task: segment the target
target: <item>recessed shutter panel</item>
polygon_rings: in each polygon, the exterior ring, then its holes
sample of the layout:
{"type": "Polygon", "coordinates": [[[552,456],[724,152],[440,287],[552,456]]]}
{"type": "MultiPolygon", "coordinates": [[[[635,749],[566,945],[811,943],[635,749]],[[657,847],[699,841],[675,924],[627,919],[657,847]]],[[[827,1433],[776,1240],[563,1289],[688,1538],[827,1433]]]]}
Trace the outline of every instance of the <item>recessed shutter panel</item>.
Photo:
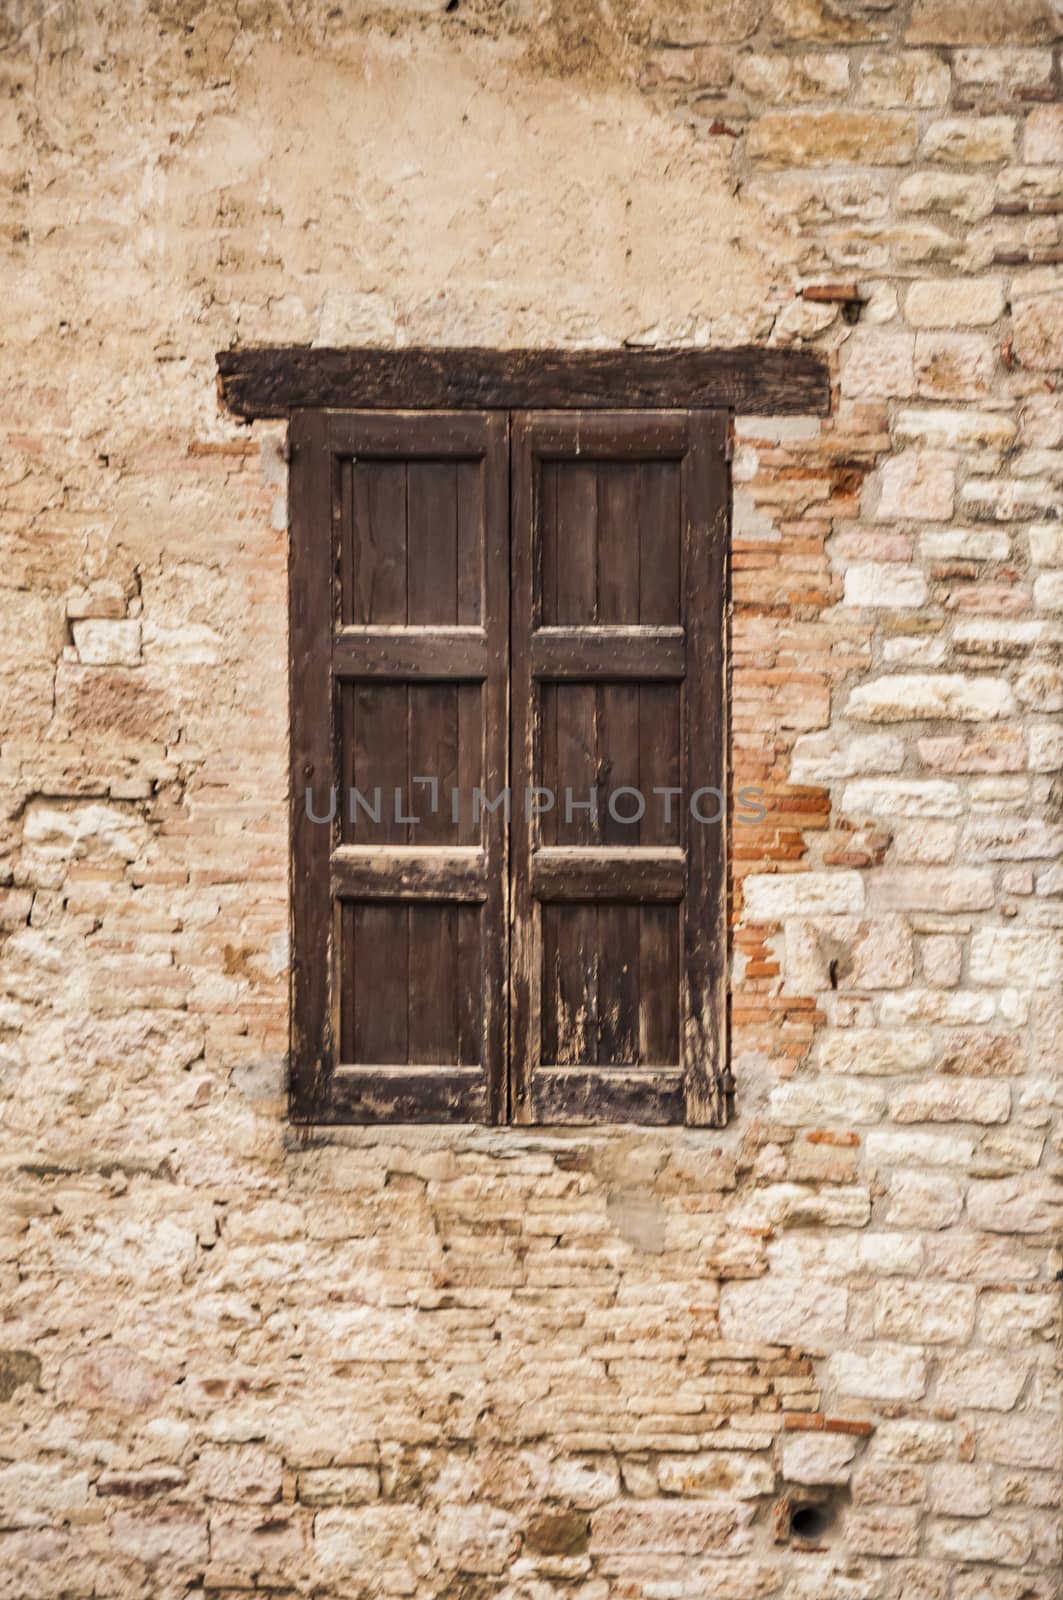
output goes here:
{"type": "Polygon", "coordinates": [[[491,807],[507,783],[508,517],[507,421],[503,414],[296,413],[292,422],[292,749],[294,974],[292,1064],[293,1107],[298,1118],[327,1121],[498,1121],[506,1111],[507,834],[504,806],[491,807]],[[327,813],[332,790],[336,809],[330,822],[314,821],[327,813]]]}
{"type": "Polygon", "coordinates": [[[534,1123],[611,1121],[717,1123],[724,1119],[724,863],[726,778],[723,746],[726,490],[725,412],[523,413],[514,416],[512,438],[512,678],[513,874],[511,985],[513,1118],[534,1123]]]}

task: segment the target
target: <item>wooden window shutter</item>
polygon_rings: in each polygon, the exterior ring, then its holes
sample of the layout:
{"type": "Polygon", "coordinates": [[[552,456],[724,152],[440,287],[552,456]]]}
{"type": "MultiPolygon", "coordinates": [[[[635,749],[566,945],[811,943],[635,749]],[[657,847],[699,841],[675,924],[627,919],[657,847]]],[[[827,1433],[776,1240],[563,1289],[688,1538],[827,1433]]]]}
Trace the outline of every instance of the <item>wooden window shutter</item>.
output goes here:
{"type": "Polygon", "coordinates": [[[491,798],[506,786],[509,615],[508,422],[503,413],[388,413],[294,412],[291,424],[292,543],[290,569],[293,890],[292,1103],[295,1118],[306,1121],[499,1121],[506,1113],[507,837],[503,810],[473,812],[474,789],[491,798]]]}
{"type": "Polygon", "coordinates": [[[725,544],[728,524],[725,411],[295,411],[292,413],[290,605],[292,902],[292,1116],[302,1122],[449,1121],[719,1123],[725,1120],[725,544]]]}
{"type": "Polygon", "coordinates": [[[724,862],[725,794],[723,621],[727,519],[726,412],[692,411],[648,413],[517,413],[512,423],[512,764],[514,793],[511,994],[513,1118],[532,1123],[615,1121],[712,1124],[724,1121],[724,862]],[[554,805],[526,819],[520,796],[540,789],[554,795],[554,805]]]}

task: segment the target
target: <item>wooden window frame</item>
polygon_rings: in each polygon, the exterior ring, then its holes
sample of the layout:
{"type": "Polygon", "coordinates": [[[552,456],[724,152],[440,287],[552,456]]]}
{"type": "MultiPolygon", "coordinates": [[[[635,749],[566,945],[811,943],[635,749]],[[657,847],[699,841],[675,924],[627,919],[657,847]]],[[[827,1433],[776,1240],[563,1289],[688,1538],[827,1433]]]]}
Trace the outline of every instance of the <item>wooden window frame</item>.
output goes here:
{"type": "MultiPolygon", "coordinates": [[[[290,1115],[295,1123],[322,1125],[377,1121],[464,1121],[466,1105],[476,1104],[490,1123],[552,1119],[529,1114],[530,1065],[519,1057],[510,1063],[511,1108],[489,1085],[486,1100],[440,1095],[439,1085],[415,1104],[408,1100],[381,1118],[365,1114],[365,1105],[331,1093],[331,1003],[328,959],[307,959],[307,952],[328,950],[332,937],[330,901],[320,892],[332,869],[330,828],[307,826],[301,805],[307,784],[333,781],[331,720],[307,715],[308,703],[328,703],[332,693],[332,614],[322,628],[321,597],[332,593],[331,543],[311,535],[332,520],[334,444],[326,416],[331,410],[432,412],[669,411],[703,414],[693,466],[727,509],[727,526],[703,546],[725,608],[727,563],[721,555],[729,526],[728,418],[736,413],[826,415],[830,408],[829,376],[823,360],[809,352],[771,350],[612,352],[449,350],[381,351],[270,347],[221,351],[218,360],[220,398],[230,411],[246,419],[283,416],[292,420],[290,503],[293,553],[289,566],[290,636],[292,912],[290,1115]]],[[[674,1089],[652,1115],[620,1086],[578,1110],[559,1102],[557,1122],[672,1122],[720,1127],[727,1120],[733,1088],[727,1061],[726,830],[717,828],[714,848],[701,828],[692,848],[709,853],[698,869],[700,919],[714,935],[714,955],[704,964],[709,983],[695,1014],[687,1004],[682,1051],[684,1117],[675,1116],[674,1089]]],[[[688,636],[690,672],[720,682],[726,671],[725,627],[695,628],[688,636]]],[[[704,742],[727,769],[727,694],[704,742]]],[[[512,484],[513,504],[528,491],[515,453],[512,484]]],[[[527,852],[527,830],[514,826],[514,850],[519,862],[527,852]]]]}

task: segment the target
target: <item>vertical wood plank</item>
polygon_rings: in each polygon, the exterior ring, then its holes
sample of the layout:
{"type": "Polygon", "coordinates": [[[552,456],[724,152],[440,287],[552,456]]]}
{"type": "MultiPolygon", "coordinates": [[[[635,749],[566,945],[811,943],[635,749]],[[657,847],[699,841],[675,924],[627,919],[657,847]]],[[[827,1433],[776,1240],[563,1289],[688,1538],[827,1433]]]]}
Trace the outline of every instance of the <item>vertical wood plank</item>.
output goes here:
{"type": "Polygon", "coordinates": [[[355,460],[352,470],[352,566],[354,574],[351,622],[363,624],[391,625],[405,623],[407,616],[407,591],[406,470],[404,462],[355,460]]]}
{"type": "Polygon", "coordinates": [[[555,802],[549,810],[544,810],[533,825],[533,844],[553,845],[561,841],[560,798],[558,792],[558,703],[561,686],[550,682],[543,682],[533,686],[532,692],[537,698],[538,768],[533,777],[534,783],[552,791],[555,802]]]}
{"type": "Polygon", "coordinates": [[[458,566],[457,487],[456,466],[451,462],[411,461],[407,467],[408,618],[410,624],[452,624],[457,622],[458,600],[458,566]]]}
{"type": "Polygon", "coordinates": [[[400,1064],[408,1061],[409,959],[408,906],[396,902],[365,903],[354,906],[354,1060],[360,1064],[400,1064]]]}
{"type": "MultiPolygon", "coordinates": [[[[507,414],[493,413],[484,418],[486,445],[483,468],[484,570],[485,623],[488,640],[488,666],[479,706],[482,723],[482,778],[485,791],[494,799],[510,784],[510,646],[511,618],[510,461],[510,420],[507,414]]],[[[510,829],[503,809],[483,817],[489,893],[480,915],[480,961],[477,968],[480,980],[482,1035],[481,1055],[487,1079],[488,1120],[497,1123],[509,1116],[508,1068],[510,1016],[510,829]]]]}
{"type": "Polygon", "coordinates": [[[638,1041],[638,1059],[642,1066],[657,1066],[675,1062],[679,1059],[679,1017],[680,1005],[678,955],[678,933],[679,909],[673,905],[643,905],[640,909],[639,941],[640,945],[638,1041]]]}
{"type": "Polygon", "coordinates": [[[408,710],[409,690],[405,684],[357,683],[353,697],[353,767],[355,783],[368,803],[372,804],[375,790],[380,789],[380,822],[374,821],[360,808],[351,835],[357,842],[366,844],[409,843],[410,826],[400,819],[408,814],[409,773],[408,710]],[[395,790],[400,792],[400,804],[396,807],[395,790]]]}
{"type": "Polygon", "coordinates": [[[556,590],[555,615],[550,617],[543,611],[544,621],[565,624],[593,623],[597,617],[597,521],[598,473],[596,464],[567,461],[556,469],[557,500],[556,523],[556,590]]]}
{"type": "Polygon", "coordinates": [[[673,625],[679,622],[681,614],[681,568],[682,544],[680,467],[676,461],[642,463],[640,471],[638,554],[639,622],[646,625],[673,625]]]}
{"type": "Polygon", "coordinates": [[[684,910],[684,1006],[682,1053],[687,1123],[695,1125],[720,1124],[727,1117],[724,1087],[726,1039],[726,830],[728,781],[724,726],[725,688],[726,549],[729,521],[729,482],[726,461],[727,414],[719,411],[691,413],[689,451],[684,459],[683,486],[685,540],[684,563],[684,619],[688,642],[688,669],[684,689],[685,782],[691,789],[708,784],[724,791],[723,822],[704,826],[686,817],[688,887],[684,910]]]}
{"type": "Polygon", "coordinates": [[[681,782],[681,694],[676,685],[642,683],[638,688],[638,784],[646,802],[646,812],[639,827],[639,843],[646,845],[675,845],[681,842],[685,802],[680,794],[664,795],[653,790],[677,789],[681,782]]]}
{"type": "Polygon", "coordinates": [[[365,814],[359,811],[352,822],[349,796],[358,783],[355,767],[356,755],[356,708],[357,686],[350,682],[336,684],[334,691],[334,705],[337,722],[336,730],[338,743],[337,758],[339,785],[337,797],[337,832],[341,843],[354,843],[357,835],[358,821],[365,814]]]}
{"type": "MultiPolygon", "coordinates": [[[[639,612],[639,541],[640,537],[639,464],[609,461],[598,467],[598,621],[603,624],[637,623],[639,612]]],[[[602,790],[600,836],[603,843],[611,845],[638,844],[640,836],[640,822],[627,823],[612,814],[608,802],[610,792],[620,787],[639,788],[639,688],[637,684],[602,684],[598,689],[597,757],[599,782],[602,790]]],[[[634,941],[624,954],[637,967],[637,934],[620,918],[616,928],[634,941]]],[[[619,817],[627,814],[626,808],[616,807],[619,817]]]]}
{"type": "Polygon", "coordinates": [[[597,931],[598,965],[597,1025],[598,1035],[597,1060],[599,1065],[636,1064],[639,1058],[640,928],[640,907],[616,902],[604,902],[597,907],[598,927],[597,931]]]}
{"type": "Polygon", "coordinates": [[[340,620],[345,624],[355,621],[355,598],[356,562],[355,553],[354,462],[346,457],[337,463],[340,487],[340,523],[335,558],[335,567],[338,571],[340,602],[340,620]]]}
{"type": "Polygon", "coordinates": [[[555,805],[557,842],[564,845],[591,845],[601,838],[601,794],[592,797],[591,790],[598,790],[598,698],[596,685],[584,683],[566,683],[557,687],[555,698],[556,732],[555,805]],[[596,810],[588,809],[594,798],[596,810]]]}
{"type": "Polygon", "coordinates": [[[540,521],[539,531],[538,598],[542,624],[548,626],[557,624],[559,620],[559,538],[558,515],[558,482],[560,467],[556,461],[544,460],[539,463],[537,472],[538,486],[537,502],[540,521]]]}
{"type": "Polygon", "coordinates": [[[454,1015],[455,1057],[458,1064],[472,1066],[481,1065],[484,1059],[483,1022],[483,979],[481,926],[483,913],[479,906],[456,906],[455,973],[453,992],[454,1015]]]}
{"type": "MultiPolygon", "coordinates": [[[[637,845],[640,840],[641,830],[636,795],[623,795],[611,809],[608,798],[619,788],[640,789],[640,684],[606,683],[596,687],[597,719],[598,779],[600,790],[600,840],[607,845],[637,845]]],[[[646,796],[648,815],[651,796],[646,796]]]]}
{"type": "Polygon", "coordinates": [[[458,1059],[458,1043],[454,1001],[457,976],[456,906],[451,903],[434,904],[413,904],[409,905],[408,1061],[412,1064],[455,1064],[458,1059]]]}
{"type": "Polygon", "coordinates": [[[517,412],[510,422],[511,626],[510,630],[511,668],[510,760],[516,805],[511,836],[509,1005],[510,1009],[509,1088],[510,1115],[515,1122],[528,1123],[533,1117],[532,1084],[542,1051],[542,933],[539,907],[530,894],[530,864],[533,824],[524,814],[524,794],[534,784],[539,760],[539,699],[531,674],[530,636],[540,620],[547,621],[542,590],[543,559],[542,502],[533,453],[533,418],[517,412]]]}
{"type": "Polygon", "coordinates": [[[456,463],[457,565],[457,624],[465,626],[479,625],[482,619],[485,555],[483,464],[480,460],[466,460],[456,463]]]}
{"type": "Polygon", "coordinates": [[[330,975],[333,960],[329,873],[333,829],[309,819],[306,802],[307,789],[313,793],[316,816],[327,811],[329,791],[334,782],[331,662],[333,543],[333,470],[326,423],[318,413],[295,413],[291,420],[291,543],[289,561],[289,618],[291,889],[291,949],[290,1097],[292,1116],[308,1123],[323,1111],[334,1061],[330,975]]]}
{"type": "Polygon", "coordinates": [[[479,820],[474,819],[473,794],[475,789],[483,787],[484,760],[486,739],[483,710],[487,697],[479,683],[462,683],[455,687],[457,724],[457,765],[455,783],[457,794],[457,825],[455,830],[453,823],[455,800],[451,789],[441,787],[440,805],[450,822],[456,842],[462,845],[483,844],[490,817],[484,809],[479,820]]]}
{"type": "Polygon", "coordinates": [[[456,842],[458,830],[452,820],[450,797],[459,780],[459,688],[454,684],[427,682],[409,685],[409,761],[410,802],[407,814],[420,819],[408,825],[408,842],[423,846],[456,842]],[[435,780],[434,784],[416,783],[417,778],[435,780]]]}
{"type": "MultiPolygon", "coordinates": [[[[527,601],[538,614],[531,617],[530,626],[557,624],[560,615],[558,493],[560,466],[556,461],[544,460],[538,463],[536,476],[538,492],[535,498],[539,523],[538,534],[539,560],[533,560],[532,589],[527,601]]],[[[532,685],[531,693],[536,697],[537,766],[528,776],[528,783],[556,788],[558,740],[558,685],[550,683],[532,685]]],[[[541,814],[532,827],[532,844],[556,845],[560,836],[557,805],[541,814]]],[[[527,537],[527,531],[514,526],[513,539],[527,537]]],[[[513,606],[525,603],[525,599],[514,593],[513,606]]],[[[544,921],[543,938],[547,934],[544,921]]]]}
{"type": "Polygon", "coordinates": [[[555,1064],[558,1060],[559,1043],[558,1020],[561,1010],[559,940],[559,916],[562,908],[555,904],[541,905],[540,915],[541,929],[541,970],[538,976],[540,986],[541,1034],[539,1053],[542,1062],[555,1064]]]}
{"type": "Polygon", "coordinates": [[[339,1062],[355,1061],[356,974],[355,969],[355,908],[351,902],[342,902],[339,907],[340,921],[340,945],[337,966],[337,980],[339,987],[339,1008],[340,1018],[339,1041],[339,1062]]]}
{"type": "Polygon", "coordinates": [[[557,908],[557,1015],[556,1020],[557,1048],[556,1061],[558,1065],[596,1064],[598,1060],[599,978],[598,906],[591,904],[575,904],[557,908]]]}
{"type": "Polygon", "coordinates": [[[640,545],[639,464],[611,461],[599,465],[597,485],[598,504],[597,533],[597,621],[602,624],[636,623],[639,619],[640,545]]]}

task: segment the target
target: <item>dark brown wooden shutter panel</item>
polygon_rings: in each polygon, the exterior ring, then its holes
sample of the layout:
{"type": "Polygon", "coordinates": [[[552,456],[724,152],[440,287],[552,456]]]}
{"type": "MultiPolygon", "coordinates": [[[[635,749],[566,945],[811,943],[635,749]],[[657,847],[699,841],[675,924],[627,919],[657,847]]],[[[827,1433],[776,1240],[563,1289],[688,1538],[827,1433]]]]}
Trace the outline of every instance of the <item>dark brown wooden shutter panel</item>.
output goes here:
{"type": "MultiPolygon", "coordinates": [[[[725,545],[727,529],[726,412],[519,413],[512,423],[512,761],[514,800],[511,989],[513,1118],[537,1123],[613,1121],[712,1124],[724,1121],[724,824],[694,821],[689,802],[697,789],[725,791],[724,708],[725,545]],[[524,795],[540,788],[554,794],[554,806],[526,819],[524,795]],[[597,814],[586,809],[590,789],[597,789],[597,814]]],[[[700,795],[695,804],[704,818],[718,809],[713,795],[700,795]]]]}
{"type": "Polygon", "coordinates": [[[292,1104],[295,1117],[309,1121],[499,1121],[506,1115],[507,838],[504,811],[476,802],[477,790],[491,802],[507,785],[509,577],[507,420],[504,415],[307,412],[292,417],[291,655],[293,896],[292,1104]],[[332,823],[311,820],[306,801],[308,787],[315,816],[327,815],[332,788],[337,805],[332,823]]]}

